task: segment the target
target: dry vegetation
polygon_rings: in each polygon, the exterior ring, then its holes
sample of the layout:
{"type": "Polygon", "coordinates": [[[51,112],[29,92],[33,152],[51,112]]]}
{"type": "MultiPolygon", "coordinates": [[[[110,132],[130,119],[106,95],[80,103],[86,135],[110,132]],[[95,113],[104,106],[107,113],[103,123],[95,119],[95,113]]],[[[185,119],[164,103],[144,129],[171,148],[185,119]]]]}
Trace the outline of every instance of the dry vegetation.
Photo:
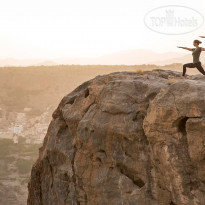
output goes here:
{"type": "Polygon", "coordinates": [[[136,73],[142,75],[144,74],[144,70],[140,69],[136,69],[136,73]]]}
{"type": "Polygon", "coordinates": [[[170,85],[176,82],[177,82],[177,80],[173,78],[172,78],[168,79],[168,80],[167,84],[170,85]]]}
{"type": "Polygon", "coordinates": [[[0,67],[0,103],[5,104],[10,111],[19,111],[26,107],[31,107],[35,113],[39,113],[49,106],[57,107],[61,99],[67,94],[84,82],[93,78],[98,75],[102,75],[107,74],[113,72],[119,72],[126,71],[135,72],[141,75],[145,74],[144,70],[163,69],[167,69],[181,72],[182,68],[182,64],[174,64],[165,66],[149,65],[144,64],[142,65],[74,65],[43,66],[19,67],[0,67]]]}

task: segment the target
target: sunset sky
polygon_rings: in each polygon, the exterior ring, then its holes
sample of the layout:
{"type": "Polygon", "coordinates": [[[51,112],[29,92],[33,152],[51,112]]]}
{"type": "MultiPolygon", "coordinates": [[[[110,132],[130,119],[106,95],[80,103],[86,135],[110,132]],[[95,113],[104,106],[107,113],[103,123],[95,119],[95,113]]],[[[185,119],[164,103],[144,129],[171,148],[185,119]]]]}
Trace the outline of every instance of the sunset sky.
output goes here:
{"type": "MultiPolygon", "coordinates": [[[[146,13],[152,9],[160,6],[173,5],[180,5],[192,8],[205,15],[205,7],[204,0],[197,0],[193,1],[181,0],[164,1],[160,0],[155,1],[151,0],[145,0],[141,1],[133,0],[57,0],[7,0],[1,1],[0,12],[0,43],[1,47],[0,58],[48,58],[79,57],[93,57],[129,49],[147,49],[159,52],[166,52],[170,51],[181,52],[185,51],[176,48],[178,45],[190,47],[194,39],[198,39],[198,35],[205,35],[205,24],[197,30],[193,32],[181,35],[165,35],[149,30],[145,25],[143,20],[146,13]]],[[[204,48],[205,46],[205,38],[204,40],[204,48]]]]}

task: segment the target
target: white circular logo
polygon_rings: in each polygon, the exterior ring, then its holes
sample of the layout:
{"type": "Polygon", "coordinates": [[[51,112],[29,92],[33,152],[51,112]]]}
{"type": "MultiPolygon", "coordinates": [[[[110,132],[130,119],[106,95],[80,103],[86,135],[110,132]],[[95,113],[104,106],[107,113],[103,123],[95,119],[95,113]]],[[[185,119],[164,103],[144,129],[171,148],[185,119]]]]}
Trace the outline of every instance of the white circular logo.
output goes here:
{"type": "Polygon", "coordinates": [[[191,8],[185,6],[173,5],[169,5],[167,6],[158,7],[154,9],[153,9],[147,13],[144,17],[144,22],[147,27],[153,31],[163,34],[172,35],[178,35],[188,33],[198,29],[199,28],[204,24],[204,16],[199,12],[191,8]]]}

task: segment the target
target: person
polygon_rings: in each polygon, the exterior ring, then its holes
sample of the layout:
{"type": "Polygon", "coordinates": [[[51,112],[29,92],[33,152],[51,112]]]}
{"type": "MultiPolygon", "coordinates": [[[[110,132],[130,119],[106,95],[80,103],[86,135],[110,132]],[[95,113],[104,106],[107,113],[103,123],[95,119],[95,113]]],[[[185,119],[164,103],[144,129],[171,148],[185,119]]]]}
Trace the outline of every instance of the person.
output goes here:
{"type": "Polygon", "coordinates": [[[188,63],[183,65],[183,72],[181,78],[185,78],[186,69],[187,67],[190,68],[194,68],[196,67],[204,76],[205,74],[205,72],[203,68],[199,59],[201,52],[201,51],[205,51],[205,48],[199,47],[199,44],[203,43],[202,42],[198,40],[194,40],[193,43],[193,45],[197,48],[192,48],[182,47],[178,46],[178,48],[186,49],[187,50],[192,51],[193,59],[193,63],[188,63]]]}
{"type": "Polygon", "coordinates": [[[198,37],[205,38],[205,36],[200,36],[198,37]]]}

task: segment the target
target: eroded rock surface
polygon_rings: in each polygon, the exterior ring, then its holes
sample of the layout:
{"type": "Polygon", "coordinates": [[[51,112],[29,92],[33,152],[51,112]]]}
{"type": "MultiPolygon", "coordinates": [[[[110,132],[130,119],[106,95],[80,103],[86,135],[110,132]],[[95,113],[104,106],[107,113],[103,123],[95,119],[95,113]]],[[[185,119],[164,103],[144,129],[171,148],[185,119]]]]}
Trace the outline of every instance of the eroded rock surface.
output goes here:
{"type": "Polygon", "coordinates": [[[29,205],[128,205],[205,205],[205,77],[201,75],[193,76],[186,79],[180,79],[181,72],[157,70],[147,71],[142,75],[132,72],[116,72],[105,75],[100,75],[82,84],[63,98],[54,112],[45,137],[43,145],[39,151],[39,157],[32,168],[30,181],[28,185],[29,192],[28,201],[29,205]]]}

